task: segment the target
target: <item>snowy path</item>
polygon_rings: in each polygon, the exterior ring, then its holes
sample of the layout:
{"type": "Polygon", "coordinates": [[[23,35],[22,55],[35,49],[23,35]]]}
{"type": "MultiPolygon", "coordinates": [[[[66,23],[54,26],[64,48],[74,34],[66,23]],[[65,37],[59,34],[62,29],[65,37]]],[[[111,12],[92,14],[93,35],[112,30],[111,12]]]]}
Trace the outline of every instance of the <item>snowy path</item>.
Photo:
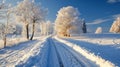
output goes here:
{"type": "Polygon", "coordinates": [[[35,56],[33,56],[26,61],[25,63],[20,63],[22,64],[17,65],[17,67],[97,67],[97,65],[93,62],[92,62],[76,52],[67,46],[63,46],[66,44],[61,43],[58,41],[50,37],[51,38],[47,38],[47,40],[43,43],[43,47],[39,49],[39,50],[35,56]]]}
{"type": "Polygon", "coordinates": [[[56,39],[51,37],[48,37],[48,38],[41,40],[37,40],[25,42],[21,43],[18,45],[11,47],[5,48],[0,50],[0,67],[98,67],[100,66],[95,63],[95,62],[88,59],[83,55],[76,51],[71,47],[64,43],[59,41],[59,40],[56,39]]]}

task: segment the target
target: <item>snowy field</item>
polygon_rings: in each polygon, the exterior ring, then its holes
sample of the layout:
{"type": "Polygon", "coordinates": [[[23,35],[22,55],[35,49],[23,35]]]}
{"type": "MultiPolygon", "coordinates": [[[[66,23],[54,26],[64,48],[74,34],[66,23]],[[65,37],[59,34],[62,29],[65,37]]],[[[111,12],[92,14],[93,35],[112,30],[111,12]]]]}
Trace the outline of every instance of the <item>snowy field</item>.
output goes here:
{"type": "Polygon", "coordinates": [[[0,67],[111,67],[120,66],[120,39],[120,35],[116,34],[85,34],[79,36],[67,38],[60,38],[56,36],[46,36],[38,37],[34,40],[30,41],[26,41],[19,43],[18,44],[13,46],[0,49],[0,67]]]}

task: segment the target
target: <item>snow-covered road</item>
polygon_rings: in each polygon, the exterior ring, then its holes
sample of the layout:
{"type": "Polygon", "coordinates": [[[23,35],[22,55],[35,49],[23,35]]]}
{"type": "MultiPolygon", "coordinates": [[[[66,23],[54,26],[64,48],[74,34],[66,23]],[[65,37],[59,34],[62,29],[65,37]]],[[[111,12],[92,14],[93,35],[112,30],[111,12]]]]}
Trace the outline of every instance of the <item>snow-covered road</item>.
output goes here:
{"type": "MultiPolygon", "coordinates": [[[[27,42],[20,43],[20,44],[12,47],[7,47],[7,48],[0,49],[0,67],[98,67],[101,66],[101,67],[104,67],[104,65],[103,66],[98,63],[101,63],[101,62],[96,62],[97,60],[93,58],[92,59],[94,59],[94,60],[92,60],[88,58],[89,57],[89,54],[87,58],[85,54],[87,53],[85,51],[82,51],[82,49],[81,49],[81,52],[76,51],[78,50],[78,49],[77,50],[73,47],[74,44],[72,44],[72,48],[69,43],[64,40],[58,38],[54,38],[54,37],[48,37],[43,39],[37,39],[37,40],[33,40],[33,41],[27,41],[27,42]],[[83,52],[82,54],[81,52],[83,52]],[[95,62],[94,60],[96,60],[95,62]],[[62,40],[62,41],[61,40],[62,40]],[[66,43],[65,42],[66,42],[66,43]]],[[[108,64],[108,67],[110,65],[110,67],[113,67],[114,65],[112,65],[112,63],[106,62],[104,61],[106,65],[108,64]]],[[[80,46],[78,46],[77,48],[80,48],[80,46]]],[[[91,56],[94,57],[94,56],[91,56]]]]}

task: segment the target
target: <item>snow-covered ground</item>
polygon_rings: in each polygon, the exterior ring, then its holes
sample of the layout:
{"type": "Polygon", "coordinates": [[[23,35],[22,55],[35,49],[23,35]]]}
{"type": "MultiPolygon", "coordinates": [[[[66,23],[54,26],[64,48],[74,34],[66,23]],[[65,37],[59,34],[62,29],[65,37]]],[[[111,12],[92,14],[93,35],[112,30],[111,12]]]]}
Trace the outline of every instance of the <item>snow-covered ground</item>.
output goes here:
{"type": "Polygon", "coordinates": [[[111,67],[120,66],[120,58],[119,60],[120,54],[120,40],[119,38],[120,36],[113,34],[103,34],[105,35],[99,34],[84,34],[86,35],[81,35],[76,37],[66,38],[61,38],[54,36],[48,36],[38,37],[34,40],[32,41],[28,41],[22,42],[18,44],[11,47],[8,47],[0,49],[0,67],[111,67]]]}
{"type": "MultiPolygon", "coordinates": [[[[102,62],[104,63],[101,65],[105,65],[104,61],[105,63],[105,61],[109,62],[108,61],[113,64],[117,66],[120,66],[120,35],[118,34],[87,34],[77,37],[66,38],[62,39],[66,41],[65,43],[67,43],[68,41],[69,45],[72,44],[71,46],[75,46],[76,44],[76,46],[81,48],[81,49],[86,51],[90,54],[88,55],[92,54],[94,56],[98,57],[98,60],[97,58],[96,63],[100,61],[99,60],[101,61],[102,58],[103,60],[102,62]]],[[[90,57],[91,61],[92,60],[94,59],[90,57]]],[[[76,47],[75,50],[77,50],[76,47]]],[[[80,53],[82,52],[80,51],[79,51],[80,53]]]]}

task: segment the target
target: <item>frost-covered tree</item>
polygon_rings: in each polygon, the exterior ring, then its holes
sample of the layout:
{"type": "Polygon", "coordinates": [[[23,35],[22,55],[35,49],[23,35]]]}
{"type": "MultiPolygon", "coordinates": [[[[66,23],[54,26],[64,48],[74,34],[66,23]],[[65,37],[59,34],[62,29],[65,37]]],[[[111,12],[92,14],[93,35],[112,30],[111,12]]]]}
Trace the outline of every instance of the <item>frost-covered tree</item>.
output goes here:
{"type": "Polygon", "coordinates": [[[9,7],[12,7],[8,4],[9,5],[5,4],[4,0],[1,5],[0,6],[1,6],[0,9],[0,20],[4,20],[5,23],[3,24],[1,24],[0,28],[0,32],[2,33],[0,33],[2,40],[3,38],[4,44],[4,48],[6,45],[7,39],[7,35],[10,31],[10,28],[8,23],[9,23],[10,16],[11,12],[11,8],[9,7]]]}
{"type": "Polygon", "coordinates": [[[30,19],[31,15],[30,17],[31,13],[32,12],[30,12],[32,8],[32,2],[29,0],[23,0],[22,2],[18,3],[18,4],[15,9],[16,14],[16,18],[18,22],[23,22],[25,26],[24,25],[25,29],[24,29],[26,32],[26,38],[29,39],[29,24],[31,20],[30,19]]]}
{"type": "Polygon", "coordinates": [[[33,31],[32,29],[32,35],[30,39],[31,40],[32,40],[35,32],[35,23],[37,23],[41,22],[45,20],[45,17],[47,13],[47,10],[43,9],[41,6],[35,5],[35,2],[33,0],[32,4],[32,8],[30,12],[31,12],[30,19],[31,20],[33,25],[32,26],[33,31]]]}
{"type": "Polygon", "coordinates": [[[48,35],[53,33],[53,24],[49,21],[45,21],[47,22],[40,23],[40,25],[41,35],[48,35]]]}
{"type": "Polygon", "coordinates": [[[40,23],[40,25],[41,35],[46,35],[46,31],[47,33],[46,28],[46,24],[47,23],[44,22],[40,23]]]}
{"type": "Polygon", "coordinates": [[[0,40],[1,38],[4,42],[4,48],[6,45],[6,28],[5,24],[0,24],[0,40]]]}
{"type": "Polygon", "coordinates": [[[47,29],[47,35],[54,33],[53,32],[53,25],[51,21],[47,21],[46,23],[47,29]]]}
{"type": "Polygon", "coordinates": [[[23,0],[22,2],[18,3],[18,4],[16,8],[16,15],[17,19],[19,22],[23,22],[25,26],[26,36],[28,40],[29,38],[29,24],[32,23],[33,24],[32,27],[33,31],[32,29],[32,37],[31,35],[30,40],[32,40],[34,35],[35,29],[35,23],[43,21],[45,18],[47,11],[45,10],[40,6],[36,5],[37,4],[33,1],[35,0],[30,1],[32,0],[23,0]]]}
{"type": "Polygon", "coordinates": [[[110,29],[110,32],[116,33],[120,33],[120,17],[118,17],[113,23],[110,29]]]}
{"type": "Polygon", "coordinates": [[[96,30],[95,34],[99,34],[102,33],[102,27],[98,27],[96,30]]]}
{"type": "Polygon", "coordinates": [[[0,40],[1,38],[4,42],[4,48],[7,44],[7,35],[9,34],[13,34],[15,31],[15,26],[13,26],[13,24],[6,25],[6,24],[1,23],[0,26],[0,40]]]}
{"type": "Polygon", "coordinates": [[[5,4],[5,0],[2,0],[2,3],[0,3],[0,9],[2,9],[6,7],[5,4]]]}
{"type": "Polygon", "coordinates": [[[56,20],[55,21],[55,29],[58,35],[66,36],[70,36],[69,30],[73,27],[73,24],[79,20],[79,13],[78,9],[71,6],[67,6],[69,7],[64,7],[59,10],[57,16],[56,20]]]}

